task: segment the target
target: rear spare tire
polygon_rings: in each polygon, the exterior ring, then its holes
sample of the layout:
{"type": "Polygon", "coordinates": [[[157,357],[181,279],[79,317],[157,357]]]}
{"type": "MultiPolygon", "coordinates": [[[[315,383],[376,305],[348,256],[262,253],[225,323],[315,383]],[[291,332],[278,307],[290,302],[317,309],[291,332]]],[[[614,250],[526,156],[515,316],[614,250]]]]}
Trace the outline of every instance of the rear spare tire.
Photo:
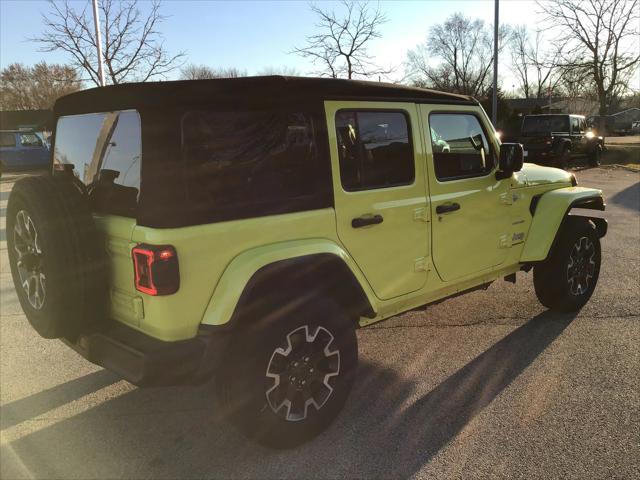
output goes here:
{"type": "Polygon", "coordinates": [[[64,337],[72,339],[82,330],[101,320],[106,307],[105,300],[106,285],[103,248],[88,205],[83,195],[69,179],[60,177],[40,176],[21,179],[13,187],[7,206],[7,241],[9,261],[13,280],[20,303],[30,323],[39,334],[46,338],[64,337]]]}

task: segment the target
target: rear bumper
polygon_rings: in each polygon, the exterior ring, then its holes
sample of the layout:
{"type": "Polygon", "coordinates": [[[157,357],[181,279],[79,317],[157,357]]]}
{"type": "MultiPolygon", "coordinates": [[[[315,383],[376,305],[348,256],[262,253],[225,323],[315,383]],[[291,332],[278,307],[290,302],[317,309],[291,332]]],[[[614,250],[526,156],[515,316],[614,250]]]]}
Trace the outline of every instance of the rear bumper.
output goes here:
{"type": "Polygon", "coordinates": [[[124,325],[114,322],[110,327],[99,332],[82,334],[75,341],[63,340],[72,348],[82,356],[91,362],[112,371],[131,383],[140,386],[163,386],[200,383],[210,378],[215,372],[220,362],[228,340],[229,333],[204,331],[192,339],[174,342],[165,342],[151,337],[124,325]]]}

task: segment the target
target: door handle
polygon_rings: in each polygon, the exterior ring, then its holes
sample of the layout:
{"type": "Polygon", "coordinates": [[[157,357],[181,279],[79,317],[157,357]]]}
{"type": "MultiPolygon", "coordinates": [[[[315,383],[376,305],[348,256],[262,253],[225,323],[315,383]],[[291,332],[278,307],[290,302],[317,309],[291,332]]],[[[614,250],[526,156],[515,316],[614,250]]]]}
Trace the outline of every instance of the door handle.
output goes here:
{"type": "Polygon", "coordinates": [[[438,214],[442,214],[456,211],[460,209],[460,205],[457,203],[445,203],[447,204],[442,204],[437,206],[436,209],[436,213],[438,214]]]}
{"type": "Polygon", "coordinates": [[[351,224],[353,228],[359,228],[371,225],[381,224],[383,221],[382,215],[377,214],[372,216],[363,216],[352,219],[351,224]]]}

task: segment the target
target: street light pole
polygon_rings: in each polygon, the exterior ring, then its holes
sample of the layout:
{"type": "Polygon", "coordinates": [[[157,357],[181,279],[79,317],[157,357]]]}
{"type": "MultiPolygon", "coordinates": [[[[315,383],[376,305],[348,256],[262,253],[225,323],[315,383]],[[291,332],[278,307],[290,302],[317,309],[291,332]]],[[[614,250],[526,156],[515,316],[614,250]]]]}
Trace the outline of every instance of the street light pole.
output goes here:
{"type": "Polygon", "coordinates": [[[105,82],[102,51],[101,38],[99,17],[98,6],[98,0],[92,0],[93,7],[94,25],[95,26],[96,40],[97,53],[98,61],[98,70],[99,76],[100,86],[105,86],[105,82]]]}
{"type": "Polygon", "coordinates": [[[497,127],[497,101],[498,57],[498,43],[499,21],[499,0],[495,0],[494,36],[493,75],[492,104],[492,121],[495,127],[497,127]]]}

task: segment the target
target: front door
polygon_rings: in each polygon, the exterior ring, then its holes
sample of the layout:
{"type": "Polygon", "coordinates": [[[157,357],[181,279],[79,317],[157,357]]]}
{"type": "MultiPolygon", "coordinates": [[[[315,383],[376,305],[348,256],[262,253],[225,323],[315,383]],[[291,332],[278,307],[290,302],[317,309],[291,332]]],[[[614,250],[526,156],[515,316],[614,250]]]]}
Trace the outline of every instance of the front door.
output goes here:
{"type": "Polygon", "coordinates": [[[429,254],[429,215],[424,178],[424,152],[420,137],[419,118],[415,104],[397,103],[348,102],[326,101],[325,107],[331,150],[333,181],[338,237],[365,275],[376,295],[382,299],[393,298],[420,289],[426,282],[426,259],[429,254]]]}
{"type": "Polygon", "coordinates": [[[510,179],[497,180],[495,174],[497,166],[497,151],[499,147],[492,134],[492,127],[488,124],[485,116],[476,111],[468,111],[461,107],[420,105],[421,117],[425,126],[424,137],[430,144],[431,150],[428,163],[429,190],[431,195],[433,260],[437,271],[443,281],[450,281],[487,271],[504,262],[510,245],[510,179]]]}

